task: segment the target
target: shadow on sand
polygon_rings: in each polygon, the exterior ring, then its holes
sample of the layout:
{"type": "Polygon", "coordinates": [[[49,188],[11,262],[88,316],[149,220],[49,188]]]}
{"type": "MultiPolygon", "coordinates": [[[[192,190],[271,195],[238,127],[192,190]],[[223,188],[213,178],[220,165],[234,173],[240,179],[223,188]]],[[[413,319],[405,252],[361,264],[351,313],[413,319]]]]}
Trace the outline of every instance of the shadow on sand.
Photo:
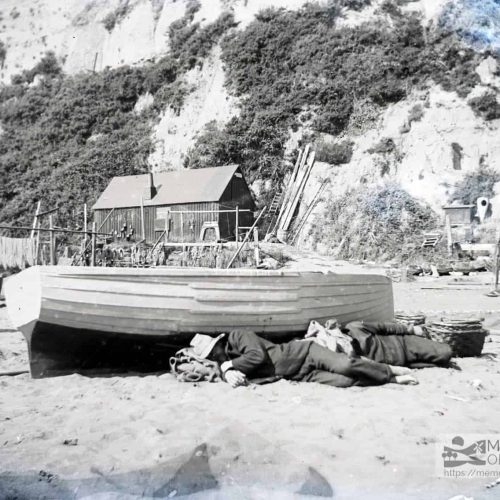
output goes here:
{"type": "Polygon", "coordinates": [[[205,498],[209,493],[211,497],[225,498],[238,497],[256,489],[270,494],[281,492],[306,497],[320,497],[333,498],[334,491],[327,479],[311,466],[302,466],[303,471],[286,484],[279,484],[285,478],[277,476],[273,470],[264,471],[261,482],[254,469],[249,475],[236,472],[231,475],[213,472],[210,460],[215,454],[220,454],[217,447],[204,443],[195,447],[188,458],[184,456],[148,469],[144,469],[124,474],[107,474],[95,467],[90,467],[91,477],[80,479],[64,479],[55,474],[42,470],[21,475],[11,472],[0,473],[0,498],[7,500],[35,498],[56,498],[62,500],[90,497],[95,498],[168,498],[188,496],[192,498],[205,498]],[[269,481],[274,476],[275,482],[269,481]]]}

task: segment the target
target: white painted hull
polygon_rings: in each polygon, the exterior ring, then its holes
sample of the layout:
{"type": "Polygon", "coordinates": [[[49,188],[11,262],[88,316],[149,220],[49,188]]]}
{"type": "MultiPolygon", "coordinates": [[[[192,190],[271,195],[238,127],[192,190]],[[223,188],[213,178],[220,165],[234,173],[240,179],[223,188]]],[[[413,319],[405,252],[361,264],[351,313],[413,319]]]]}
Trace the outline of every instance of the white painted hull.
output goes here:
{"type": "Polygon", "coordinates": [[[23,332],[28,342],[31,372],[35,377],[103,367],[128,369],[133,366],[142,371],[154,371],[168,368],[168,353],[160,350],[185,345],[195,332],[213,334],[239,329],[256,332],[275,339],[304,333],[312,319],[322,322],[335,317],[342,323],[362,319],[374,321],[392,320],[394,313],[391,281],[384,276],[290,271],[220,270],[196,268],[101,268],[52,266],[31,268],[10,278],[5,287],[8,311],[14,326],[23,332]]]}
{"type": "Polygon", "coordinates": [[[34,320],[65,327],[125,334],[156,335],[203,332],[208,333],[226,332],[232,329],[243,329],[263,333],[304,332],[311,320],[325,321],[333,316],[343,323],[360,319],[376,321],[393,319],[392,283],[387,277],[376,275],[343,274],[312,272],[233,270],[222,270],[191,268],[155,268],[151,269],[63,267],[32,267],[9,280],[6,292],[7,305],[14,325],[21,330],[34,320]]]}

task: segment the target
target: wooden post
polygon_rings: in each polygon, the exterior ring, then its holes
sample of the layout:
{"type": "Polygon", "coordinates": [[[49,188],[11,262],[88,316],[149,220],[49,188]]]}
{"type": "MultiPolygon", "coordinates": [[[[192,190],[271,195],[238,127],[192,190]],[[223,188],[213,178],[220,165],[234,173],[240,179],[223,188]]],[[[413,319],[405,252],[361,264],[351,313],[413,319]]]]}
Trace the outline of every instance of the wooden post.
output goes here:
{"type": "Polygon", "coordinates": [[[38,201],[34,219],[33,224],[33,229],[31,232],[31,238],[32,240],[35,236],[35,231],[33,231],[37,228],[39,213],[40,215],[41,205],[41,201],[38,201]]]}
{"type": "Polygon", "coordinates": [[[31,239],[35,238],[35,264],[38,264],[38,258],[40,238],[40,231],[34,231],[35,227],[37,230],[40,226],[40,219],[41,201],[38,201],[35,215],[33,223],[33,229],[31,232],[31,239]]]}
{"type": "Polygon", "coordinates": [[[258,226],[257,225],[263,215],[266,211],[267,210],[267,206],[265,206],[262,210],[252,226],[245,236],[241,246],[238,248],[232,257],[230,261],[226,267],[226,269],[229,269],[232,265],[245,245],[253,231],[253,229],[258,226]]]}
{"type": "MultiPolygon", "coordinates": [[[[40,246],[40,231],[36,231],[35,243],[35,247],[36,263],[38,263],[38,259],[40,246]]],[[[41,228],[40,227],[40,222],[38,219],[37,224],[37,229],[41,228]]]]}
{"type": "Polygon", "coordinates": [[[256,266],[258,266],[260,262],[259,242],[258,229],[257,227],[254,227],[253,231],[254,241],[254,254],[255,262],[256,266]]]}
{"type": "Polygon", "coordinates": [[[445,227],[446,231],[447,243],[448,256],[452,256],[452,247],[453,243],[452,238],[451,224],[450,220],[449,215],[446,215],[445,220],[445,227]]]}
{"type": "Polygon", "coordinates": [[[170,230],[172,226],[172,216],[171,212],[169,208],[167,208],[166,215],[166,221],[165,234],[164,241],[165,243],[169,241],[170,234],[170,230]]]}
{"type": "MultiPolygon", "coordinates": [[[[55,234],[52,230],[49,234],[50,242],[49,253],[50,251],[50,265],[55,265],[55,234]]],[[[49,217],[49,228],[53,230],[53,217],[51,214],[49,217]]]]}
{"type": "Polygon", "coordinates": [[[92,236],[91,243],[92,241],[91,250],[91,266],[95,266],[96,264],[96,222],[92,222],[92,236]]]}
{"type": "MultiPolygon", "coordinates": [[[[78,265],[81,260],[84,259],[85,252],[88,250],[91,245],[87,244],[88,245],[84,246],[83,250],[80,254],[77,261],[72,264],[74,265],[78,265]]],[[[97,231],[100,231],[110,217],[114,212],[115,208],[112,208],[110,212],[104,219],[101,223],[97,231]]],[[[108,233],[106,236],[112,236],[114,235],[108,233]]],[[[81,233],[77,231],[72,233],[76,234],[81,233]]],[[[91,241],[92,243],[92,239],[91,237],[91,241]]]]}
{"type": "Polygon", "coordinates": [[[235,234],[236,244],[236,248],[238,248],[239,244],[239,205],[236,205],[235,220],[235,234]]]}
{"type": "Polygon", "coordinates": [[[150,260],[153,256],[155,250],[158,245],[163,237],[165,236],[166,232],[166,230],[164,230],[158,238],[150,251],[146,256],[146,260],[150,260]]]}
{"type": "Polygon", "coordinates": [[[85,202],[83,210],[84,212],[84,232],[85,230],[84,239],[84,248],[86,247],[87,243],[87,205],[85,202]]]}
{"type": "Polygon", "coordinates": [[[184,243],[184,223],[183,214],[181,211],[180,216],[180,224],[181,242],[184,243]]]}
{"type": "Polygon", "coordinates": [[[405,284],[408,280],[408,269],[406,265],[402,265],[400,269],[401,275],[400,281],[405,284]]]}
{"type": "Polygon", "coordinates": [[[144,207],[143,198],[141,195],[141,224],[142,232],[141,236],[144,241],[145,238],[145,218],[144,207]]]}
{"type": "Polygon", "coordinates": [[[497,243],[495,251],[495,286],[494,290],[498,292],[500,271],[500,240],[498,240],[497,243]]]}

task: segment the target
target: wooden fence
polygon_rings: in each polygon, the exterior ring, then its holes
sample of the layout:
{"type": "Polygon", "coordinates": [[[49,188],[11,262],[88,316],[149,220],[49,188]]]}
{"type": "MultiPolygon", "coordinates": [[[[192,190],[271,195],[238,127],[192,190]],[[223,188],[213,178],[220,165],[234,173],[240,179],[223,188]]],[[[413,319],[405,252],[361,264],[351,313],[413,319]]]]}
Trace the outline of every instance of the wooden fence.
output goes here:
{"type": "Polygon", "coordinates": [[[22,269],[28,266],[32,266],[36,264],[36,243],[34,238],[12,238],[0,236],[0,267],[7,269],[18,268],[22,269]]]}

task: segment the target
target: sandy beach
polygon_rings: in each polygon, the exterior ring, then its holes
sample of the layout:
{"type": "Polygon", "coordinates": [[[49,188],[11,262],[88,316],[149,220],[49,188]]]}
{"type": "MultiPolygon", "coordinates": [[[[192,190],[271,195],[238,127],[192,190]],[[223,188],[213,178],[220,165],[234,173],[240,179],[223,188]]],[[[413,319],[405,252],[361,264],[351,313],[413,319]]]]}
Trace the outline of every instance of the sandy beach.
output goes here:
{"type": "MultiPolygon", "coordinates": [[[[27,374],[0,377],[0,498],[94,499],[171,498],[187,495],[191,498],[237,499],[333,497],[343,499],[448,499],[460,494],[477,499],[499,499],[500,485],[487,490],[488,478],[461,479],[437,477],[436,446],[443,434],[500,434],[500,365],[497,357],[500,352],[500,299],[483,296],[491,287],[487,284],[464,285],[462,290],[449,290],[450,277],[394,284],[396,309],[419,310],[432,314],[469,311],[482,314],[491,333],[480,358],[457,359],[460,370],[433,368],[416,372],[420,385],[339,389],[315,384],[301,384],[286,382],[232,389],[225,383],[178,383],[172,375],[89,377],[76,375],[34,380],[27,374]]],[[[0,372],[28,369],[26,344],[21,334],[12,329],[4,303],[0,301],[0,372]]]]}

